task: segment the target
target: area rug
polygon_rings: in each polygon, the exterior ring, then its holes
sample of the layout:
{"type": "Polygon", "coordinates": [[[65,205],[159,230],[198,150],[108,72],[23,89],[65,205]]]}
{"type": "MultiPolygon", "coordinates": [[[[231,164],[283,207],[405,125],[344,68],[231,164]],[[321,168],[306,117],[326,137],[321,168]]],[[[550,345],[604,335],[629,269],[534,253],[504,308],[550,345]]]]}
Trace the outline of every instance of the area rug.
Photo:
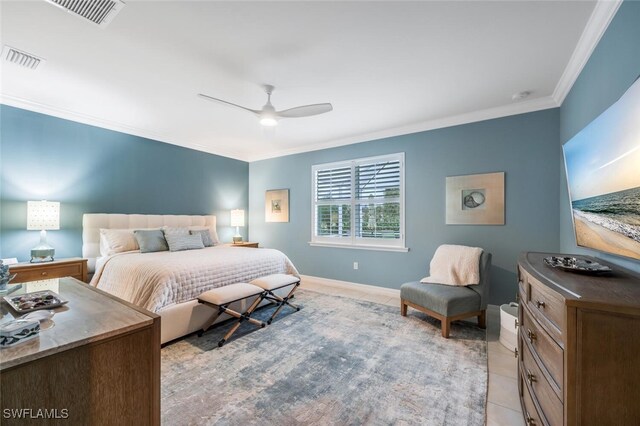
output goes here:
{"type": "MultiPolygon", "coordinates": [[[[297,313],[288,309],[264,330],[245,323],[225,346],[218,348],[217,343],[227,330],[228,325],[212,329],[199,339],[195,334],[162,349],[162,425],[389,425],[393,424],[420,425],[480,425],[484,424],[487,381],[487,351],[484,331],[471,324],[456,322],[452,326],[450,339],[442,339],[438,322],[412,310],[408,317],[402,317],[395,307],[301,290],[296,295],[296,302],[303,308],[297,313]]],[[[257,317],[268,318],[272,308],[264,308],[257,312],[257,317]]]]}

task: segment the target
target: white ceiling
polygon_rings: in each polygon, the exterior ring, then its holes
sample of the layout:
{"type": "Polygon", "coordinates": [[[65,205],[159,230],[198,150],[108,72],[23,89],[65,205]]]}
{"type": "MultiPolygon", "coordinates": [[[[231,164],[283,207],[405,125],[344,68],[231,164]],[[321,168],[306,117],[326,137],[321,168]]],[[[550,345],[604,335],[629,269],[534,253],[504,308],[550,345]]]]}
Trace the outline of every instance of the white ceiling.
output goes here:
{"type": "Polygon", "coordinates": [[[127,5],[105,30],[40,0],[1,2],[1,42],[47,59],[45,64],[33,71],[5,62],[1,64],[2,103],[248,161],[333,146],[556,106],[561,102],[616,10],[611,2],[576,1],[356,2],[299,2],[127,1],[127,5]],[[311,103],[332,102],[335,111],[315,117],[282,120],[273,134],[265,133],[255,116],[244,111],[205,101],[195,95],[201,92],[258,110],[266,101],[261,85],[267,83],[277,86],[271,99],[278,110],[311,103]],[[514,103],[511,95],[524,90],[533,92],[526,100],[514,103]]]}

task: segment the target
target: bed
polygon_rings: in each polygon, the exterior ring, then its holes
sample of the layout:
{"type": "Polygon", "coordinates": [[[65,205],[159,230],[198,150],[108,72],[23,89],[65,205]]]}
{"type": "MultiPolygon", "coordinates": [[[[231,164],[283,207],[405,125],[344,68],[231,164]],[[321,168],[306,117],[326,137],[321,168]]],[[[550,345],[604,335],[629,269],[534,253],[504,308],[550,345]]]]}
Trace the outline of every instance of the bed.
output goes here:
{"type": "Polygon", "coordinates": [[[164,226],[175,227],[185,227],[196,226],[210,228],[216,240],[216,216],[95,214],[84,214],[83,219],[83,256],[88,259],[89,272],[94,274],[90,283],[98,288],[161,316],[161,342],[165,343],[200,329],[213,312],[211,308],[197,302],[197,296],[207,290],[239,282],[247,282],[259,277],[276,273],[292,274],[298,276],[298,271],[286,255],[277,250],[233,247],[218,245],[202,249],[174,252],[141,253],[136,250],[100,256],[100,229],[156,229],[164,226]]]}

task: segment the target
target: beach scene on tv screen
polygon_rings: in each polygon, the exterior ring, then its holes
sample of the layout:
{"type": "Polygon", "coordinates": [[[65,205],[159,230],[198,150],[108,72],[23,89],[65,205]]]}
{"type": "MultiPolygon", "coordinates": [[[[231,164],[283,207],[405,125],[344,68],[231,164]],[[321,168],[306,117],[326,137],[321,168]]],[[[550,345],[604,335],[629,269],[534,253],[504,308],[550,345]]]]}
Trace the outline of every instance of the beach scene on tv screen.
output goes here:
{"type": "Polygon", "coordinates": [[[577,245],[640,260],[640,80],[637,80],[619,100],[563,146],[577,245]]]}

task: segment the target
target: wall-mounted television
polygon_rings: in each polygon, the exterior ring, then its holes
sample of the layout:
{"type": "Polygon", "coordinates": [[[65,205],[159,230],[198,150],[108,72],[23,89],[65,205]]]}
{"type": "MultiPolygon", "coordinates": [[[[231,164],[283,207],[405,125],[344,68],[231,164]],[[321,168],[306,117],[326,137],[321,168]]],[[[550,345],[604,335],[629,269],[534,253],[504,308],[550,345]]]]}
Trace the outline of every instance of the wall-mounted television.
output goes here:
{"type": "Polygon", "coordinates": [[[640,260],[640,78],[627,91],[621,98],[563,146],[565,163],[576,241],[578,246],[594,249],[604,252],[640,260]]]}

